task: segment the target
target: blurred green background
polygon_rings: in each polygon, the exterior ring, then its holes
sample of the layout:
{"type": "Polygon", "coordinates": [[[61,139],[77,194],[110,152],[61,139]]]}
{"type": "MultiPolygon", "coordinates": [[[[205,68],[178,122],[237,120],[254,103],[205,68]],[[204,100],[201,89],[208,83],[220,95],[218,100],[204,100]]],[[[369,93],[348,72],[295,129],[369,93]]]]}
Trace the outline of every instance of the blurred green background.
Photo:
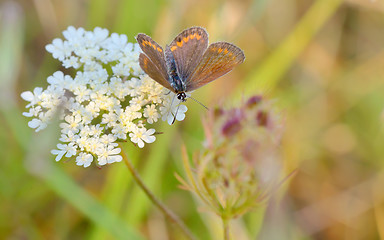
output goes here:
{"type": "MultiPolygon", "coordinates": [[[[209,107],[217,104],[234,105],[247,95],[260,93],[274,99],[283,112],[286,130],[282,141],[283,161],[287,174],[297,168],[297,174],[279,190],[268,204],[265,215],[261,209],[231,223],[236,239],[291,239],[384,239],[384,133],[382,129],[384,102],[384,0],[253,0],[195,0],[181,1],[149,0],[145,1],[103,0],[66,0],[22,0],[18,1],[2,0],[0,6],[0,239],[184,239],[182,235],[153,207],[133,182],[123,162],[100,168],[94,166],[84,169],[71,162],[56,162],[50,152],[57,142],[59,131],[53,126],[37,134],[27,127],[28,119],[22,116],[26,103],[20,97],[21,92],[47,86],[46,78],[61,67],[45,50],[45,45],[62,36],[61,32],[71,25],[89,30],[99,26],[121,34],[127,34],[130,42],[135,42],[133,37],[140,32],[148,34],[163,46],[182,30],[191,26],[203,26],[209,31],[211,42],[222,40],[232,42],[244,49],[246,61],[229,74],[195,92],[194,97],[209,107]]],[[[129,157],[133,160],[148,185],[169,207],[182,217],[199,239],[221,239],[220,220],[203,211],[189,193],[179,189],[174,173],[183,174],[180,149],[181,143],[185,143],[190,153],[199,149],[203,140],[202,117],[206,110],[192,101],[187,101],[188,110],[186,119],[172,126],[157,124],[156,129],[165,133],[142,150],[126,143],[129,157]]]]}

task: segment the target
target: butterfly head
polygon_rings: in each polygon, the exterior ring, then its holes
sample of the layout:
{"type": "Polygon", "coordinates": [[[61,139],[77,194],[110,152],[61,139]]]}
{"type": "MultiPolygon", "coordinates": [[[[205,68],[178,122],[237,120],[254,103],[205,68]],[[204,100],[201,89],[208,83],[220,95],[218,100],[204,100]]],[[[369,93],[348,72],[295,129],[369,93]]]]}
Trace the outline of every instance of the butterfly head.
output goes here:
{"type": "Polygon", "coordinates": [[[187,101],[186,100],[186,98],[187,96],[185,92],[181,92],[177,93],[177,99],[178,99],[183,102],[187,101]]]}

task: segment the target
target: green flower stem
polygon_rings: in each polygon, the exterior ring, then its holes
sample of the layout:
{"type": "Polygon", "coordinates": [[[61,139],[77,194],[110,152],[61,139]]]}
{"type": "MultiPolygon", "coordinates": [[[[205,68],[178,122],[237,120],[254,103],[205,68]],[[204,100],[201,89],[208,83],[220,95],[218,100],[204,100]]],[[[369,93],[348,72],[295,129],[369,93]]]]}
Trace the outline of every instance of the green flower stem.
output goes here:
{"type": "MultiPolygon", "coordinates": [[[[191,240],[196,240],[195,236],[193,235],[178,216],[176,215],[161,202],[160,201],[146,186],[142,180],[139,174],[136,170],[131,162],[123,150],[122,149],[121,155],[123,158],[124,162],[128,168],[132,175],[135,181],[144,192],[153,204],[159,208],[167,218],[177,225],[187,238],[191,240]]],[[[119,148],[123,149],[121,143],[119,148]]]]}
{"type": "Polygon", "coordinates": [[[229,222],[229,219],[227,217],[223,216],[222,217],[224,236],[224,240],[230,240],[229,222]]]}
{"type": "MultiPolygon", "coordinates": [[[[146,157],[146,163],[140,169],[140,174],[141,178],[145,183],[148,188],[152,189],[152,193],[156,195],[160,190],[160,179],[164,169],[165,170],[168,158],[168,147],[174,136],[176,129],[171,127],[166,123],[162,122],[159,128],[164,129],[168,134],[161,134],[161,141],[157,141],[156,144],[151,146],[151,151],[146,157]]],[[[130,204],[126,207],[126,211],[124,217],[129,224],[136,225],[143,221],[152,204],[147,199],[146,195],[142,192],[140,188],[134,188],[130,193],[130,204]]],[[[129,158],[134,165],[139,156],[133,157],[133,154],[139,152],[133,144],[129,143],[123,145],[126,146],[125,151],[130,153],[129,158]],[[132,147],[132,151],[127,151],[132,147]]]]}

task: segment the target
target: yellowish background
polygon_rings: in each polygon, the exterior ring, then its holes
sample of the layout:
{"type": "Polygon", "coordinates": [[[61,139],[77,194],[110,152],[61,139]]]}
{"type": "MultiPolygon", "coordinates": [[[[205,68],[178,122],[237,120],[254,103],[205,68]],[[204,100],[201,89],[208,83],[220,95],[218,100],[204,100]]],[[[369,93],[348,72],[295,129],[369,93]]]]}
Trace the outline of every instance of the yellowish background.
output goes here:
{"type": "MultiPolygon", "coordinates": [[[[26,104],[19,96],[21,92],[40,86],[45,87],[47,77],[60,68],[59,62],[53,59],[44,47],[70,25],[91,30],[97,26],[128,35],[129,41],[135,42],[133,37],[140,32],[148,34],[163,46],[182,30],[191,26],[203,26],[208,30],[211,42],[222,40],[232,42],[244,49],[246,61],[229,74],[195,92],[193,96],[209,107],[218,104],[233,106],[250,94],[262,94],[275,100],[285,118],[285,131],[282,148],[286,173],[297,168],[297,173],[272,199],[265,214],[260,210],[246,215],[244,219],[233,222],[232,230],[236,235],[235,239],[287,239],[384,239],[384,134],[382,130],[384,102],[384,0],[247,0],[235,1],[207,0],[169,1],[161,0],[131,1],[23,0],[17,1],[3,0],[0,4],[0,233],[0,239],[136,239],[139,234],[145,239],[183,239],[181,234],[153,207],[132,182],[126,167],[121,163],[99,169],[94,166],[84,169],[71,162],[54,163],[54,158],[49,152],[57,142],[58,132],[55,126],[37,134],[27,127],[27,120],[21,114],[26,104]]],[[[199,210],[199,206],[189,194],[177,188],[174,172],[182,173],[180,148],[182,142],[186,143],[189,153],[199,149],[203,140],[201,118],[206,110],[192,101],[187,101],[189,109],[185,120],[174,125],[158,124],[156,129],[165,133],[142,151],[126,143],[128,151],[146,182],[161,199],[185,220],[187,225],[202,239],[220,239],[221,232],[217,218],[199,210]]]]}

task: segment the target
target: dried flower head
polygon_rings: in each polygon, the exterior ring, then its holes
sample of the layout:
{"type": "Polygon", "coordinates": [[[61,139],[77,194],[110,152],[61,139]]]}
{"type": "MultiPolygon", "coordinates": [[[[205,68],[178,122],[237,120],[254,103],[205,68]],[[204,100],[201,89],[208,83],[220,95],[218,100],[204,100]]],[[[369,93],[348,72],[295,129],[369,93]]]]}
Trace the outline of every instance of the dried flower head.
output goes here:
{"type": "Polygon", "coordinates": [[[21,97],[29,103],[26,107],[30,110],[22,114],[33,119],[27,124],[37,132],[43,129],[58,115],[61,120],[61,143],[57,144],[57,149],[51,151],[58,161],[64,156],[68,158],[76,157],[76,165],[87,167],[95,160],[98,165],[104,165],[108,163],[118,162],[123,159],[119,154],[121,150],[118,146],[118,141],[124,141],[128,138],[142,148],[145,143],[151,143],[155,141],[155,128],[148,129],[148,125],[156,122],[160,119],[167,120],[170,125],[176,113],[175,120],[182,121],[188,108],[182,104],[176,112],[178,101],[172,101],[174,94],[148,77],[140,68],[138,60],[140,49],[138,44],[128,43],[126,35],[120,35],[113,33],[109,36],[108,30],[96,27],[93,31],[86,31],[82,28],[69,27],[63,33],[65,39],[54,39],[52,43],[46,46],[46,50],[62,63],[64,67],[74,69],[75,74],[71,76],[59,71],[48,77],[47,81],[49,86],[45,89],[38,87],[32,91],[22,92],[21,97]]]}
{"type": "Polygon", "coordinates": [[[282,129],[282,122],[279,114],[272,109],[272,102],[264,100],[261,96],[252,96],[241,107],[229,109],[219,108],[209,111],[208,115],[204,120],[206,138],[203,151],[194,155],[194,170],[190,165],[185,150],[184,154],[184,163],[187,174],[187,182],[179,178],[182,183],[183,187],[195,193],[218,215],[228,219],[237,217],[256,206],[268,197],[270,193],[278,184],[280,175],[280,159],[279,152],[282,129]]]}

